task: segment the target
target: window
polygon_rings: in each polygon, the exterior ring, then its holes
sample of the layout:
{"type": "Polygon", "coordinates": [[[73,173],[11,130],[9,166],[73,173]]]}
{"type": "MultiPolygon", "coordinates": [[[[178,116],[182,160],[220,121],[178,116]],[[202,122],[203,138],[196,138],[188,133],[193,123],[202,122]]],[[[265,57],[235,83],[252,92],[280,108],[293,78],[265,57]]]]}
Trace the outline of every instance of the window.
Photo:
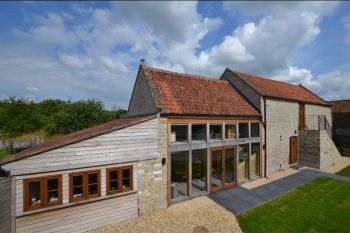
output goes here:
{"type": "Polygon", "coordinates": [[[62,178],[59,174],[59,176],[54,176],[46,177],[24,180],[24,211],[28,211],[36,209],[49,207],[62,204],[62,178]]]}
{"type": "Polygon", "coordinates": [[[172,143],[177,142],[187,142],[188,140],[188,125],[181,125],[173,124],[175,125],[171,125],[171,141],[172,143]]]}
{"type": "Polygon", "coordinates": [[[259,123],[251,123],[251,137],[260,137],[260,134],[259,123]]]}
{"type": "Polygon", "coordinates": [[[251,175],[256,177],[260,176],[260,143],[252,143],[251,146],[250,164],[251,170],[251,175]]]}
{"type": "Polygon", "coordinates": [[[222,125],[220,124],[210,124],[209,129],[209,139],[216,140],[221,140],[222,138],[222,125]]]}
{"type": "Polygon", "coordinates": [[[206,139],[206,125],[204,124],[192,124],[192,141],[205,141],[206,139]]]}
{"type": "Polygon", "coordinates": [[[198,150],[192,150],[192,196],[196,196],[201,194],[202,192],[207,190],[207,150],[205,149],[200,149],[198,150]]]}
{"type": "Polygon", "coordinates": [[[249,138],[249,132],[248,123],[239,123],[239,128],[238,126],[239,132],[239,138],[249,138]]]}
{"type": "Polygon", "coordinates": [[[188,196],[189,194],[189,155],[188,151],[182,151],[180,152],[175,152],[171,153],[171,162],[170,160],[171,166],[171,199],[182,198],[180,197],[188,196]]]}
{"type": "Polygon", "coordinates": [[[132,165],[127,167],[121,167],[117,168],[107,169],[107,194],[113,194],[125,192],[134,190],[133,189],[133,169],[132,165]]]}
{"type": "Polygon", "coordinates": [[[225,139],[236,139],[236,124],[231,124],[227,123],[226,125],[225,123],[225,139]]]}
{"type": "Polygon", "coordinates": [[[70,202],[84,200],[99,197],[101,188],[100,187],[100,171],[85,171],[87,172],[83,172],[70,174],[70,202]]]}
{"type": "Polygon", "coordinates": [[[239,150],[239,158],[238,173],[238,177],[240,182],[244,181],[249,178],[249,144],[243,144],[238,146],[239,150]]]}

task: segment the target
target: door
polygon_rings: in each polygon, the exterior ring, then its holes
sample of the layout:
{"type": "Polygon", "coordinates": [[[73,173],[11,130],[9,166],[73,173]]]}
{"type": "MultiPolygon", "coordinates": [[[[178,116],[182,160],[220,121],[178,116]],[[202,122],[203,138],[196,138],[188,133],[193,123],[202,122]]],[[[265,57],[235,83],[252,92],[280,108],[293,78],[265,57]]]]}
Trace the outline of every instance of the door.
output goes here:
{"type": "Polygon", "coordinates": [[[299,129],[304,129],[306,128],[305,117],[305,104],[301,103],[299,103],[299,129]]]}
{"type": "Polygon", "coordinates": [[[290,164],[293,164],[298,162],[298,156],[297,149],[298,147],[297,136],[293,136],[291,137],[290,138],[290,164]]]}
{"type": "Polygon", "coordinates": [[[211,149],[211,158],[210,181],[210,192],[216,192],[221,191],[228,188],[234,187],[236,184],[236,155],[235,157],[236,152],[234,147],[223,147],[221,148],[215,148],[211,149]]]}

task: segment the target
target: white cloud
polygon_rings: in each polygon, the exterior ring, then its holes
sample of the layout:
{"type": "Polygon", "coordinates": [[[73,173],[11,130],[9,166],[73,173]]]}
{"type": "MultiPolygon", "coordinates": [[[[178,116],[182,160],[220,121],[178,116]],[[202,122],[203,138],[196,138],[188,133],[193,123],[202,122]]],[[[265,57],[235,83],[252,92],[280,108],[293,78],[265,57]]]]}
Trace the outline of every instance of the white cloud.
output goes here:
{"type": "Polygon", "coordinates": [[[325,74],[319,76],[320,87],[317,90],[320,94],[327,97],[327,99],[333,100],[340,99],[349,98],[350,82],[350,70],[348,67],[347,69],[343,69],[335,71],[325,74]]]}
{"type": "Polygon", "coordinates": [[[32,92],[40,92],[40,89],[36,87],[31,86],[27,86],[26,89],[32,92]]]}

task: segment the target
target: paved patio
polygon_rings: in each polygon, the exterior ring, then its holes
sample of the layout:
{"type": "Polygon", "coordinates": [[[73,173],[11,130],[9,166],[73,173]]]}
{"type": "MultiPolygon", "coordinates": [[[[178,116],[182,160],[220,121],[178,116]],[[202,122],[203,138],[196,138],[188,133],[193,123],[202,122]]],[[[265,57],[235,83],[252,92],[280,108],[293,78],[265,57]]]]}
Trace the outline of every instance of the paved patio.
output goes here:
{"type": "Polygon", "coordinates": [[[258,205],[270,200],[299,186],[300,186],[317,178],[324,175],[326,173],[310,169],[303,169],[298,172],[282,178],[260,186],[250,189],[239,187],[221,192],[215,193],[209,196],[212,200],[229,210],[235,214],[239,214],[258,205]]]}

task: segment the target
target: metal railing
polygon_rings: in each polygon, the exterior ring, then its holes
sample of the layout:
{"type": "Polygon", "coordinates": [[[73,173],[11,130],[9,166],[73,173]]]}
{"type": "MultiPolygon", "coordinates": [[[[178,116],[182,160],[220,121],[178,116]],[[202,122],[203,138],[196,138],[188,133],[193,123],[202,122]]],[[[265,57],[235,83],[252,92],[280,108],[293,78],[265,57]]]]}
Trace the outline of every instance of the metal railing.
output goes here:
{"type": "Polygon", "coordinates": [[[308,115],[306,119],[306,129],[311,130],[326,130],[331,139],[332,137],[332,128],[329,123],[325,115],[308,115]]]}

